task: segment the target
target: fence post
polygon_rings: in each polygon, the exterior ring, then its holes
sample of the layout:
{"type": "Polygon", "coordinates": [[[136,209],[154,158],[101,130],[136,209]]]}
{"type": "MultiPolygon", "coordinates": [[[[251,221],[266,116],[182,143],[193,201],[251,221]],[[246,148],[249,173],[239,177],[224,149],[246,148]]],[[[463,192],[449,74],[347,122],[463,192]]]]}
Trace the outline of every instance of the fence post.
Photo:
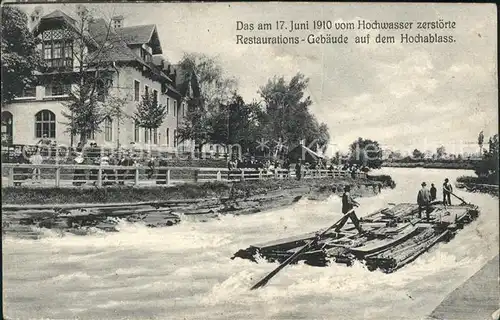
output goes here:
{"type": "Polygon", "coordinates": [[[221,181],[222,177],[221,176],[221,172],[220,169],[217,173],[217,181],[221,181]]]}
{"type": "Polygon", "coordinates": [[[14,168],[12,167],[10,167],[8,171],[9,180],[8,181],[8,186],[12,187],[13,185],[14,187],[14,168]]]}
{"type": "Polygon", "coordinates": [[[241,181],[244,181],[245,180],[244,173],[244,169],[241,169],[241,181]]]}
{"type": "Polygon", "coordinates": [[[97,184],[98,187],[102,187],[102,169],[100,166],[98,169],[97,184]]]}
{"type": "Polygon", "coordinates": [[[259,173],[258,176],[259,180],[262,180],[262,171],[263,170],[259,169],[259,173]]]}
{"type": "Polygon", "coordinates": [[[194,181],[195,183],[198,182],[199,178],[199,170],[195,170],[194,173],[194,181]]]}
{"type": "Polygon", "coordinates": [[[278,177],[278,170],[279,169],[275,168],[274,173],[274,177],[277,181],[278,177]]]}
{"type": "Polygon", "coordinates": [[[171,171],[172,170],[168,169],[166,175],[166,184],[167,186],[170,185],[170,175],[171,171]]]}
{"type": "Polygon", "coordinates": [[[60,187],[60,177],[61,167],[59,166],[57,166],[56,171],[55,179],[55,183],[56,187],[60,187]]]}
{"type": "Polygon", "coordinates": [[[138,186],[139,182],[139,167],[137,166],[135,167],[134,184],[136,186],[138,186]]]}

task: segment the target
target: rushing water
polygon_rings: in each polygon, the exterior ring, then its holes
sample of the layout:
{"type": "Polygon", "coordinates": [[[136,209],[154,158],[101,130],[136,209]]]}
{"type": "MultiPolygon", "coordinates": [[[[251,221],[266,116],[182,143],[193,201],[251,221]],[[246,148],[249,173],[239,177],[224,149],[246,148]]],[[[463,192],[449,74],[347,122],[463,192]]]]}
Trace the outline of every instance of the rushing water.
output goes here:
{"type": "MultiPolygon", "coordinates": [[[[392,274],[368,271],[360,263],[350,267],[337,265],[321,268],[300,264],[287,267],[270,281],[263,289],[250,291],[249,287],[278,265],[263,263],[257,264],[241,259],[230,260],[234,252],[251,244],[316,230],[330,225],[339,216],[340,202],[338,196],[319,202],[303,200],[291,207],[247,216],[226,216],[206,222],[186,221],[172,227],[152,229],[139,224],[121,224],[119,233],[98,232],[88,236],[60,235],[46,230],[39,241],[8,237],[3,240],[4,315],[16,319],[302,319],[424,319],[446,296],[498,253],[498,200],[489,195],[468,193],[457,190],[458,195],[480,206],[481,212],[479,219],[467,226],[451,242],[440,244],[411,264],[392,274]]],[[[385,190],[376,197],[358,199],[361,204],[358,215],[365,215],[391,202],[414,202],[422,179],[439,187],[446,176],[453,182],[456,177],[470,172],[454,170],[406,169],[391,168],[380,171],[392,176],[398,186],[393,190],[385,190]]]]}

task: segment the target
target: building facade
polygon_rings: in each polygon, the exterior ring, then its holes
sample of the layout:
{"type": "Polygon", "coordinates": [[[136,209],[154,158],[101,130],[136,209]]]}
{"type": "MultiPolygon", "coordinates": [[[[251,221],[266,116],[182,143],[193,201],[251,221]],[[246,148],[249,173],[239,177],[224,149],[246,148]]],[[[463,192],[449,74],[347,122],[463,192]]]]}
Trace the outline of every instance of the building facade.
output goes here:
{"type": "MultiPolygon", "coordinates": [[[[187,100],[192,91],[190,90],[192,75],[178,74],[176,66],[168,63],[162,56],[162,49],[155,25],[126,26],[123,17],[114,17],[111,22],[100,19],[89,20],[87,26],[82,29],[89,42],[88,48],[84,48],[88,57],[98,50],[108,46],[105,58],[106,66],[99,74],[102,78],[97,87],[97,100],[105,105],[110,97],[118,97],[122,103],[120,116],[107,116],[101,124],[100,130],[88,134],[87,139],[95,141],[97,145],[113,148],[119,147],[156,148],[172,152],[180,150],[187,151],[193,145],[189,142],[177,143],[177,131],[187,116],[187,100]],[[159,103],[166,106],[167,114],[159,128],[151,130],[140,127],[133,118],[136,108],[145,94],[154,96],[159,103]]],[[[41,40],[39,49],[43,56],[47,67],[38,72],[36,86],[24,90],[23,95],[2,108],[2,141],[12,144],[35,145],[45,136],[60,145],[77,146],[80,136],[71,137],[68,128],[72,118],[64,115],[68,113],[67,105],[71,94],[76,88],[75,81],[82,59],[76,59],[79,53],[73,32],[79,32],[79,22],[85,13],[85,9],[82,5],[74,18],[58,9],[44,16],[38,7],[29,17],[29,24],[33,34],[41,40]]]]}

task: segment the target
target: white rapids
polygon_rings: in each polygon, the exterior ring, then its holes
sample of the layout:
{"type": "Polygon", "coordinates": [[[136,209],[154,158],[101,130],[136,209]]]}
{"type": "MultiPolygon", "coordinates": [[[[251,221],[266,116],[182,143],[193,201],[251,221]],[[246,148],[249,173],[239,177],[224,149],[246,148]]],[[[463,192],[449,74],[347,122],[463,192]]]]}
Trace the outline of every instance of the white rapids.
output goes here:
{"type": "MultiPolygon", "coordinates": [[[[252,244],[313,231],[329,226],[340,216],[340,200],[335,195],[322,202],[303,200],[291,207],[245,216],[226,216],[206,222],[184,221],[176,226],[152,229],[140,224],[119,223],[120,231],[116,233],[97,232],[87,236],[65,235],[43,229],[44,236],[37,240],[22,239],[12,236],[3,238],[3,255],[4,315],[10,319],[288,319],[409,319],[425,319],[445,297],[498,253],[499,244],[498,231],[499,214],[498,199],[489,195],[467,193],[456,189],[457,195],[479,206],[481,212],[479,218],[459,232],[451,242],[438,245],[409,265],[391,274],[369,271],[360,264],[349,267],[334,264],[328,267],[313,267],[301,264],[289,266],[272,279],[264,289],[250,291],[249,287],[278,265],[264,262],[258,264],[242,259],[229,259],[235,252],[252,244]]],[[[474,173],[470,171],[426,169],[385,168],[378,173],[390,174],[398,185],[394,190],[384,190],[376,197],[358,199],[361,205],[357,213],[362,216],[393,202],[414,202],[421,182],[435,183],[441,196],[440,187],[447,176],[453,182],[457,176],[474,173]]]]}

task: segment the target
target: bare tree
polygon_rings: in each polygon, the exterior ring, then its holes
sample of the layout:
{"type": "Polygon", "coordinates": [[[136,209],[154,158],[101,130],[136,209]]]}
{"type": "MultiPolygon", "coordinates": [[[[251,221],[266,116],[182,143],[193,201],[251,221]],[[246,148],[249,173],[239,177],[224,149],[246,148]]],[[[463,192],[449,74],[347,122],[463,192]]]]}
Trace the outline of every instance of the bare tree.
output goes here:
{"type": "MultiPolygon", "coordinates": [[[[113,71],[111,57],[115,46],[119,46],[122,40],[114,33],[111,22],[103,19],[94,19],[93,15],[83,6],[78,6],[77,13],[77,19],[71,24],[66,25],[65,30],[72,44],[71,57],[74,61],[73,72],[73,82],[70,94],[70,98],[65,104],[68,110],[63,112],[63,116],[69,120],[66,124],[71,135],[71,144],[73,144],[73,136],[80,134],[80,142],[84,145],[89,137],[94,133],[102,131],[101,124],[107,116],[110,116],[110,110],[106,105],[105,101],[108,91],[112,85],[111,76],[113,71]]],[[[114,106],[118,101],[113,101],[114,106]]],[[[115,107],[110,108],[115,111],[115,107]]]]}

